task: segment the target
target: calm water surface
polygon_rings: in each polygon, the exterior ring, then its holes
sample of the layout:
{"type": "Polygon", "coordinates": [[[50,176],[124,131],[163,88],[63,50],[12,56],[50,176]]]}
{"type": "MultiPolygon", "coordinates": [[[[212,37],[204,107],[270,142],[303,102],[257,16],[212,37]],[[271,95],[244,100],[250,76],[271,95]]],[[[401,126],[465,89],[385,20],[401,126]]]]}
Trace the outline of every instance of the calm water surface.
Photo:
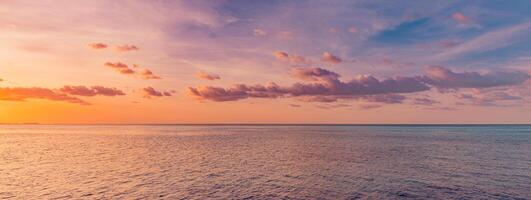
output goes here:
{"type": "Polygon", "coordinates": [[[531,126],[43,126],[30,126],[0,126],[0,199],[275,199],[397,199],[401,198],[472,199],[531,199],[531,126]]]}

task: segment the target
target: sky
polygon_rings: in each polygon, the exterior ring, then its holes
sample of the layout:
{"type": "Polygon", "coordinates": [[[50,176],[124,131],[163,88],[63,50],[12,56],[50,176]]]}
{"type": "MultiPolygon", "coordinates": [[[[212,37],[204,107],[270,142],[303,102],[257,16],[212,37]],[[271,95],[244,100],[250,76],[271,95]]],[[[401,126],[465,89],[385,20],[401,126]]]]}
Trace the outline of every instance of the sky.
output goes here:
{"type": "Polygon", "coordinates": [[[531,1],[501,1],[426,1],[332,0],[328,1],[296,0],[219,0],[203,1],[121,0],[115,1],[99,0],[83,1],[61,0],[0,0],[0,123],[63,123],[67,124],[126,123],[363,123],[531,123],[531,1]]]}

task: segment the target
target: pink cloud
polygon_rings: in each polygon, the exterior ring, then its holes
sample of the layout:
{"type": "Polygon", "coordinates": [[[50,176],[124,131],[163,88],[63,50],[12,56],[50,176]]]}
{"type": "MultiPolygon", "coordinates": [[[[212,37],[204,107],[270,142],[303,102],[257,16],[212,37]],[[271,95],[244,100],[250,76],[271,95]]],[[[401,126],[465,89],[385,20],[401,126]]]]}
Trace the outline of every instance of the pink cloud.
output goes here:
{"type": "Polygon", "coordinates": [[[296,55],[291,55],[286,52],[281,51],[277,51],[273,53],[273,54],[277,60],[283,61],[285,62],[289,62],[293,64],[310,64],[311,62],[310,60],[302,56],[296,55]]]}
{"type": "Polygon", "coordinates": [[[71,95],[84,96],[88,96],[90,97],[99,95],[104,96],[118,96],[125,95],[125,93],[124,92],[120,90],[115,88],[111,88],[100,86],[94,86],[90,87],[82,86],[63,86],[65,87],[59,89],[59,91],[63,92],[63,93],[71,95]]]}
{"type": "Polygon", "coordinates": [[[324,52],[321,58],[322,61],[327,62],[334,64],[338,64],[338,63],[342,62],[342,59],[338,58],[340,57],[335,56],[328,52],[324,52]]]}
{"type": "Polygon", "coordinates": [[[274,55],[278,60],[282,60],[289,59],[289,54],[285,52],[280,51],[276,51],[275,53],[274,51],[274,55]]]}
{"type": "Polygon", "coordinates": [[[216,80],[220,79],[220,76],[216,74],[210,74],[203,71],[199,71],[196,73],[196,77],[200,79],[207,80],[216,80]]]}
{"type": "Polygon", "coordinates": [[[140,73],[140,74],[142,78],[147,80],[152,79],[160,79],[162,78],[156,75],[151,71],[148,69],[143,69],[140,73]]]}
{"type": "Polygon", "coordinates": [[[483,88],[503,86],[516,85],[520,84],[531,78],[531,77],[528,73],[519,71],[505,71],[492,72],[481,74],[477,72],[466,72],[458,73],[442,67],[436,66],[431,66],[426,68],[426,78],[424,78],[425,82],[439,88],[483,88]]]}
{"type": "MultiPolygon", "coordinates": [[[[147,80],[156,79],[161,79],[161,77],[156,75],[150,70],[145,68],[138,72],[129,67],[128,65],[120,62],[113,63],[111,62],[106,62],[104,65],[111,68],[115,69],[117,71],[122,74],[131,75],[135,74],[138,75],[137,77],[147,80]]],[[[132,67],[136,68],[140,68],[140,66],[133,63],[132,67]]]]}
{"type": "Polygon", "coordinates": [[[118,71],[119,73],[124,74],[134,74],[135,72],[135,71],[129,68],[128,65],[125,64],[120,62],[113,63],[109,62],[104,63],[105,66],[112,68],[118,71]]]}
{"type": "Polygon", "coordinates": [[[28,99],[42,99],[54,101],[60,101],[77,104],[84,105],[90,105],[89,103],[82,100],[78,98],[70,96],[67,94],[61,93],[50,89],[44,88],[34,87],[28,88],[18,87],[13,88],[0,88],[0,100],[9,101],[24,101],[28,99]]]}
{"type": "Polygon", "coordinates": [[[127,45],[121,45],[116,47],[116,50],[120,52],[136,51],[140,49],[137,46],[133,45],[129,45],[125,44],[127,45]]]}
{"type": "Polygon", "coordinates": [[[341,76],[340,75],[334,72],[325,69],[313,67],[312,68],[300,67],[298,68],[292,68],[289,73],[293,77],[303,80],[308,81],[329,80],[333,80],[337,79],[341,76]]]}
{"type": "Polygon", "coordinates": [[[456,12],[452,14],[452,18],[456,21],[462,24],[466,24],[471,22],[471,19],[464,15],[464,14],[460,12],[456,12]]]}
{"type": "Polygon", "coordinates": [[[142,89],[144,99],[145,98],[157,97],[172,96],[173,91],[158,91],[151,87],[147,87],[142,89]]]}
{"type": "Polygon", "coordinates": [[[95,49],[104,49],[108,47],[108,45],[103,43],[92,43],[88,45],[90,48],[95,49]]]}

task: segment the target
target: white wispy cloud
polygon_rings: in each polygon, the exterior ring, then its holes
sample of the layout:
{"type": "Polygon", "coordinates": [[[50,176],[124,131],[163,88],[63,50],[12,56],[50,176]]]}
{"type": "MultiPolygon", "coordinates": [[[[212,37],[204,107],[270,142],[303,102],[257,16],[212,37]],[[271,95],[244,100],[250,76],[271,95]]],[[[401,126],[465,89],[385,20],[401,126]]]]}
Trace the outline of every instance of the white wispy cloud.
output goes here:
{"type": "Polygon", "coordinates": [[[496,49],[507,46],[514,43],[519,41],[518,38],[521,37],[528,37],[531,26],[531,21],[519,24],[505,28],[488,32],[481,35],[468,41],[462,43],[452,48],[438,54],[433,57],[433,60],[439,61],[443,61],[452,59],[463,55],[467,53],[474,53],[483,52],[496,49]]]}

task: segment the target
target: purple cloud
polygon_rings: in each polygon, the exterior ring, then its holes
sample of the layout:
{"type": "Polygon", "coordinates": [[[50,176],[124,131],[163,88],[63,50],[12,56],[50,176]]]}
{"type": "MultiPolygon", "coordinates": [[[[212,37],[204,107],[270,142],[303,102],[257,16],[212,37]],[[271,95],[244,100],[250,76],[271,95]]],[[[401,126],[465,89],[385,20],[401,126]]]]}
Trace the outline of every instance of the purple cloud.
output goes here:
{"type": "Polygon", "coordinates": [[[104,96],[118,96],[125,95],[125,93],[124,92],[120,90],[115,88],[111,88],[100,86],[94,86],[90,87],[82,86],[63,86],[65,87],[59,89],[59,91],[63,92],[63,93],[71,95],[84,96],[88,96],[90,97],[99,95],[104,96]]]}
{"type": "Polygon", "coordinates": [[[148,99],[152,97],[157,97],[172,96],[173,91],[159,91],[155,89],[152,87],[147,87],[142,89],[143,95],[144,98],[148,98],[148,99]]]}
{"type": "Polygon", "coordinates": [[[237,84],[230,88],[225,89],[225,88],[209,86],[201,86],[196,88],[190,87],[188,88],[189,94],[198,98],[199,99],[203,99],[215,101],[232,101],[239,100],[252,97],[257,98],[274,98],[282,96],[287,92],[274,83],[271,83],[267,85],[254,85],[250,86],[242,84],[237,84]]]}
{"type": "Polygon", "coordinates": [[[426,69],[426,77],[424,78],[425,82],[436,87],[441,88],[485,88],[503,86],[517,85],[522,83],[531,78],[529,74],[524,72],[517,71],[509,72],[492,72],[481,74],[477,72],[466,72],[458,73],[442,67],[436,66],[431,66],[426,69]]]}
{"type": "MultiPolygon", "coordinates": [[[[300,66],[299,68],[292,68],[289,73],[293,77],[305,81],[296,83],[290,86],[280,86],[274,83],[270,83],[266,85],[258,84],[254,85],[238,84],[228,88],[210,86],[188,87],[189,94],[201,100],[222,101],[234,101],[249,98],[295,98],[301,101],[308,102],[323,102],[327,103],[339,101],[339,99],[364,101],[369,102],[375,102],[383,104],[395,104],[402,103],[407,99],[403,94],[421,92],[430,90],[432,87],[453,89],[466,88],[486,88],[502,86],[507,86],[519,84],[530,78],[529,75],[523,72],[494,72],[482,74],[475,72],[469,72],[457,73],[441,67],[431,67],[426,70],[426,75],[406,77],[398,77],[381,79],[368,75],[359,76],[349,81],[342,81],[339,74],[322,68],[312,67],[305,68],[300,66]]],[[[425,98],[416,98],[411,100],[413,105],[432,105],[440,102],[425,98]]]]}
{"type": "Polygon", "coordinates": [[[334,64],[338,64],[338,63],[342,62],[342,59],[338,58],[340,57],[335,56],[328,52],[324,52],[321,58],[322,61],[334,64]]]}
{"type": "Polygon", "coordinates": [[[289,73],[292,77],[307,81],[331,80],[337,80],[340,76],[340,75],[334,72],[325,69],[319,68],[312,68],[300,67],[298,68],[292,68],[289,73]]]}
{"type": "Polygon", "coordinates": [[[457,93],[453,96],[461,101],[457,104],[464,105],[489,106],[502,106],[517,105],[517,103],[522,103],[524,97],[519,95],[500,90],[481,90],[475,89],[470,93],[457,93]]]}
{"type": "Polygon", "coordinates": [[[310,83],[296,83],[289,87],[281,87],[274,83],[266,85],[251,85],[239,84],[227,89],[218,87],[204,86],[195,88],[190,86],[189,93],[193,96],[203,99],[215,101],[231,101],[254,97],[255,98],[299,97],[310,96],[310,101],[316,101],[320,100],[327,101],[334,101],[331,99],[346,98],[352,98],[365,95],[367,96],[374,95],[397,93],[407,93],[425,91],[430,89],[427,85],[423,83],[420,77],[403,77],[391,78],[380,80],[371,76],[362,76],[347,82],[342,82],[339,78],[339,74],[320,68],[294,68],[290,73],[296,77],[304,80],[317,81],[310,83]]]}

